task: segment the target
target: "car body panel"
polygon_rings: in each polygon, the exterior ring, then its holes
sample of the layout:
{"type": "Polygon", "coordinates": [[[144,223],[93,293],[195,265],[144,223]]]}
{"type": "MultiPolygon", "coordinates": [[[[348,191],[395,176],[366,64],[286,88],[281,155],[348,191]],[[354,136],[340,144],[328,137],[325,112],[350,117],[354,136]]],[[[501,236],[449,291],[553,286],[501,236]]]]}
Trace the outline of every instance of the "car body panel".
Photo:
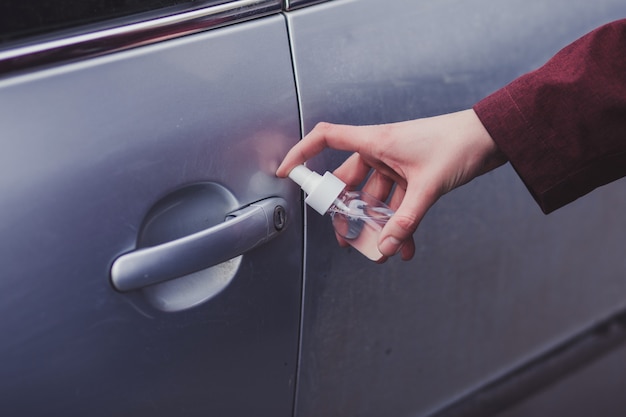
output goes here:
{"type": "MultiPolygon", "coordinates": [[[[524,363],[626,305],[626,264],[623,256],[626,202],[624,179],[601,189],[548,216],[543,215],[509,165],[486,175],[442,198],[430,211],[416,232],[416,257],[408,263],[395,259],[376,266],[355,251],[337,247],[329,220],[307,210],[306,267],[297,416],[344,415],[374,416],[393,415],[425,416],[442,409],[524,363]]],[[[625,3],[612,0],[597,2],[487,1],[358,1],[334,1],[288,14],[304,130],[305,134],[319,121],[353,124],[376,124],[429,116],[464,109],[523,73],[538,67],[565,45],[598,25],[626,15],[625,3]]],[[[332,170],[346,158],[346,153],[327,151],[309,163],[317,171],[332,170]]]]}
{"type": "MultiPolygon", "coordinates": [[[[1,331],[4,336],[0,341],[0,404],[4,414],[38,416],[62,411],[64,415],[238,416],[251,414],[292,416],[297,358],[302,256],[302,216],[298,189],[273,176],[281,157],[299,136],[299,118],[286,29],[282,15],[267,18],[102,57],[14,76],[0,81],[0,122],[3,140],[0,214],[2,278],[0,284],[1,331]],[[145,217],[155,202],[190,184],[210,182],[227,189],[240,207],[268,197],[279,196],[287,201],[288,226],[280,236],[244,255],[230,284],[212,299],[193,308],[166,314],[149,302],[149,290],[117,293],[109,281],[110,264],[121,254],[134,250],[145,217]]],[[[206,217],[226,216],[208,205],[206,217]]],[[[215,266],[217,279],[227,273],[215,266]]]]}

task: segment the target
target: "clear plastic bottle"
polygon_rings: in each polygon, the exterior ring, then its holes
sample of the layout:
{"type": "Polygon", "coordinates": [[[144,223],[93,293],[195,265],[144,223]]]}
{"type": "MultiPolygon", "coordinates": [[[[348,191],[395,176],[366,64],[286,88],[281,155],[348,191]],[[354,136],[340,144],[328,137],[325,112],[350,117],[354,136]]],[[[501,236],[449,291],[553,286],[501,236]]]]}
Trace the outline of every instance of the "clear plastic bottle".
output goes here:
{"type": "Polygon", "coordinates": [[[383,256],[378,249],[378,242],[381,230],[394,212],[384,203],[362,191],[351,191],[345,190],[346,184],[329,172],[321,176],[300,164],[289,173],[289,177],[297,183],[307,194],[305,202],[320,214],[330,213],[333,225],[338,235],[368,258],[374,261],[382,260],[383,256]]]}

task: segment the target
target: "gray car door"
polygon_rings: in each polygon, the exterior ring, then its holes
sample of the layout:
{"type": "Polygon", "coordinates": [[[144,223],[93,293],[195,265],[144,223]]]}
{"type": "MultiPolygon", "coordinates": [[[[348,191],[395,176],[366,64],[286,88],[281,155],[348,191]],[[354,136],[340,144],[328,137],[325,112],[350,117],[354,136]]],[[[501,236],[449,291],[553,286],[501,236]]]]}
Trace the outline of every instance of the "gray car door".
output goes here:
{"type": "Polygon", "coordinates": [[[302,265],[302,221],[299,190],[273,174],[281,158],[299,137],[300,127],[287,32],[279,1],[237,1],[215,6],[215,0],[200,8],[154,13],[131,23],[104,20],[98,29],[75,27],[3,44],[0,54],[0,118],[2,151],[0,161],[0,411],[6,416],[195,416],[292,415],[296,372],[302,265]]]}
{"type": "MultiPolygon", "coordinates": [[[[416,232],[416,257],[409,263],[395,259],[377,266],[352,249],[338,248],[329,220],[308,209],[300,381],[297,398],[297,416],[487,416],[492,412],[518,398],[517,391],[544,386],[547,380],[526,379],[528,366],[539,376],[569,369],[551,361],[574,341],[606,346],[602,327],[578,338],[593,324],[622,311],[626,303],[626,265],[624,261],[626,196],[622,179],[548,216],[542,214],[511,167],[507,165],[445,196],[432,208],[416,232]]],[[[316,2],[299,0],[288,16],[305,134],[321,121],[351,124],[379,124],[463,110],[512,79],[541,65],[562,47],[596,26],[626,16],[626,5],[620,0],[584,1],[465,1],[373,0],[316,2]]],[[[348,156],[344,153],[327,151],[309,162],[317,171],[332,170],[348,156]]],[[[531,415],[558,415],[544,410],[531,415]]]]}

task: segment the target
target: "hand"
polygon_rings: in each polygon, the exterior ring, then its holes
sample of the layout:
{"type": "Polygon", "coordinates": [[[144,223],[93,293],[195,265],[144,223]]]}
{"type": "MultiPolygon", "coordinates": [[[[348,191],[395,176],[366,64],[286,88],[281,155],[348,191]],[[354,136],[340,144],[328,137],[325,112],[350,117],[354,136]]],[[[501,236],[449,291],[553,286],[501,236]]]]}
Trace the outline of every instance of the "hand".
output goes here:
{"type": "Polygon", "coordinates": [[[382,231],[378,246],[383,255],[392,256],[399,252],[404,260],[412,259],[415,251],[413,234],[427,211],[442,195],[484,173],[504,164],[506,160],[472,109],[435,117],[383,125],[367,126],[351,126],[320,123],[289,151],[275,174],[280,177],[286,177],[293,167],[303,163],[327,147],[355,152],[333,173],[351,187],[357,187],[374,169],[362,190],[384,202],[390,197],[389,204],[396,212],[382,231]]]}

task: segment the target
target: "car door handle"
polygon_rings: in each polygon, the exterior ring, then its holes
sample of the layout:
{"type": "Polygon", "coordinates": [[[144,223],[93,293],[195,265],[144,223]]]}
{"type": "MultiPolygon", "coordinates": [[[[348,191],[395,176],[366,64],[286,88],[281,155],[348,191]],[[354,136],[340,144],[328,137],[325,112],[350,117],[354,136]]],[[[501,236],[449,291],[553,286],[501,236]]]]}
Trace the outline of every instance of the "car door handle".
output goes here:
{"type": "Polygon", "coordinates": [[[240,255],[276,237],[287,225],[286,210],[286,201],[278,197],[270,197],[227,214],[224,222],[212,227],[156,246],[141,248],[118,257],[113,263],[111,269],[111,280],[114,287],[122,293],[187,275],[218,264],[240,255]]]}

